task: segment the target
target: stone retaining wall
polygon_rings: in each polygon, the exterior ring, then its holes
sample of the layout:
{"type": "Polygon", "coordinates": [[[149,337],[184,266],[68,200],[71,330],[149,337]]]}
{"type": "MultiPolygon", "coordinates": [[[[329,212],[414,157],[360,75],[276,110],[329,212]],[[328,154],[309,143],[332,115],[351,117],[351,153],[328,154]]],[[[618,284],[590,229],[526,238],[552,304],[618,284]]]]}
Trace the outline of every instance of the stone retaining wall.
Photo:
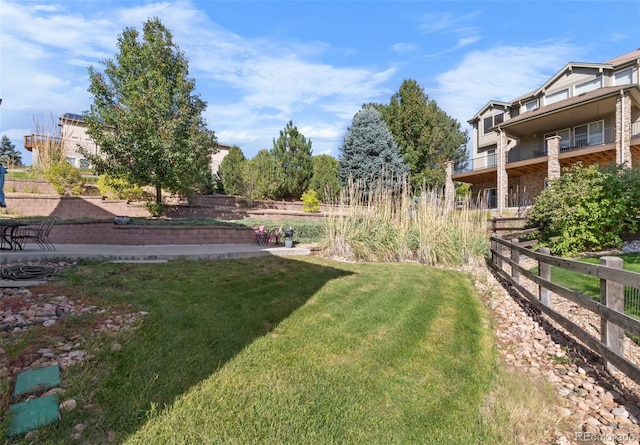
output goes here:
{"type": "Polygon", "coordinates": [[[254,242],[254,233],[252,229],[247,227],[221,226],[173,226],[151,225],[117,225],[112,221],[105,221],[101,222],[84,222],[72,223],[62,222],[54,224],[49,239],[55,244],[98,244],[121,245],[150,245],[183,244],[245,244],[254,242]]]}

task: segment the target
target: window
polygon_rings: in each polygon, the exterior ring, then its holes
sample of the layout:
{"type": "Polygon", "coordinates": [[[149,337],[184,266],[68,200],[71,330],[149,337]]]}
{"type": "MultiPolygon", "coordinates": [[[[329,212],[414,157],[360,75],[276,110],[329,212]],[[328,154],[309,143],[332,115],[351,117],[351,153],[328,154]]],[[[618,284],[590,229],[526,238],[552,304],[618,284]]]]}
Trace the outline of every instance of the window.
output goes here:
{"type": "Polygon", "coordinates": [[[76,158],[74,157],[67,157],[66,159],[70,165],[75,166],[76,166],[76,158]]]}
{"type": "Polygon", "coordinates": [[[619,85],[624,85],[633,83],[633,68],[628,68],[614,73],[614,85],[618,86],[619,85]]]}
{"type": "Polygon", "coordinates": [[[603,121],[598,121],[585,125],[575,127],[574,130],[575,147],[579,148],[585,146],[602,144],[604,141],[604,130],[603,121]]]}
{"type": "Polygon", "coordinates": [[[560,101],[568,98],[569,96],[569,89],[565,89],[563,90],[548,94],[545,97],[545,105],[549,105],[560,101]]]}
{"type": "Polygon", "coordinates": [[[495,126],[500,124],[500,123],[504,122],[504,113],[500,113],[495,115],[487,117],[483,120],[483,134],[485,134],[490,133],[495,126]]]}
{"type": "Polygon", "coordinates": [[[88,160],[84,158],[81,158],[79,161],[79,167],[82,169],[88,169],[90,166],[90,164],[88,160]]]}
{"type": "Polygon", "coordinates": [[[530,101],[526,102],[523,106],[524,108],[524,112],[531,111],[536,109],[539,107],[539,103],[538,99],[537,99],[530,101]]]}
{"type": "Polygon", "coordinates": [[[602,87],[602,79],[603,78],[599,77],[595,79],[575,86],[574,89],[574,93],[576,96],[602,87]]]}
{"type": "Polygon", "coordinates": [[[488,167],[492,167],[497,165],[496,158],[496,150],[494,149],[489,149],[491,150],[487,150],[487,161],[486,166],[488,167]]]}

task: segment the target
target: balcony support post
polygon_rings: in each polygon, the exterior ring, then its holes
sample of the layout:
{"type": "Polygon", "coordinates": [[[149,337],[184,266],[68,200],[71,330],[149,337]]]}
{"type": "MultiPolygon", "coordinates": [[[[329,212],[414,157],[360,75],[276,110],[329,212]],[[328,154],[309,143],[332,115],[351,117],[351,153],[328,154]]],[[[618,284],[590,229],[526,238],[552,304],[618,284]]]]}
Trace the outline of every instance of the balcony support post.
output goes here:
{"type": "Polygon", "coordinates": [[[560,178],[561,170],[559,160],[559,153],[561,136],[556,135],[549,137],[546,141],[547,145],[548,167],[547,179],[549,181],[560,178]]]}
{"type": "Polygon", "coordinates": [[[453,209],[453,205],[455,198],[455,187],[452,178],[454,171],[454,164],[452,161],[448,161],[445,165],[446,172],[445,193],[445,204],[447,209],[453,209]]]}
{"type": "Polygon", "coordinates": [[[497,201],[497,211],[501,214],[506,210],[508,194],[508,177],[506,169],[506,165],[508,153],[508,141],[506,132],[500,128],[497,129],[498,135],[498,140],[496,156],[497,178],[497,185],[496,189],[497,201]]]}
{"type": "Polygon", "coordinates": [[[616,163],[621,166],[632,168],[632,160],[630,147],[631,131],[631,99],[629,93],[620,91],[622,92],[616,97],[616,134],[615,138],[616,154],[616,163]]]}

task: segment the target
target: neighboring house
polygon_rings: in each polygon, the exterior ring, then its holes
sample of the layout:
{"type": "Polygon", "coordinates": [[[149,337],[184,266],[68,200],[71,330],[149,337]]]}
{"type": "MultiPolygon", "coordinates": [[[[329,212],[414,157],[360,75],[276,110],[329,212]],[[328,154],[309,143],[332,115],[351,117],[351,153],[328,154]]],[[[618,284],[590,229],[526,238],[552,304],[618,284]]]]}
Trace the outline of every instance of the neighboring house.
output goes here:
{"type": "Polygon", "coordinates": [[[532,204],[536,197],[547,185],[548,181],[560,177],[561,169],[581,162],[585,165],[595,164],[637,166],[640,160],[640,49],[603,63],[569,63],[539,88],[509,102],[489,101],[469,122],[473,128],[473,150],[468,171],[449,173],[448,180],[472,184],[473,198],[486,207],[501,212],[509,208],[522,209],[532,204]]]}
{"type": "MultiPolygon", "coordinates": [[[[64,155],[69,163],[74,166],[80,168],[90,168],[89,162],[80,152],[80,146],[92,154],[99,154],[99,148],[86,132],[86,127],[82,115],[66,113],[59,118],[58,126],[61,128],[60,134],[60,138],[55,138],[55,142],[62,143],[64,155]]],[[[36,135],[29,135],[24,137],[24,148],[32,152],[32,164],[37,165],[40,161],[39,142],[47,138],[36,135]]],[[[218,144],[216,153],[212,156],[211,163],[212,172],[216,174],[222,160],[228,153],[230,147],[223,144],[218,144]]]]}

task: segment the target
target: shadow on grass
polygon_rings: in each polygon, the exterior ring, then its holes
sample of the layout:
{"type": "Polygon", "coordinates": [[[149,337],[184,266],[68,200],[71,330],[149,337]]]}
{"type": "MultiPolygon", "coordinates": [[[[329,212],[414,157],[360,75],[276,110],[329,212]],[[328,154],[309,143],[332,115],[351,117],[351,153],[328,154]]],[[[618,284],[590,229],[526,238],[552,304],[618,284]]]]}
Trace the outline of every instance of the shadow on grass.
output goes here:
{"type": "Polygon", "coordinates": [[[161,409],[172,404],[176,398],[214,373],[256,339],[267,334],[331,280],[346,276],[349,272],[306,261],[298,261],[277,256],[256,259],[227,261],[186,261],[163,264],[84,264],[76,273],[64,278],[67,283],[89,295],[98,295],[109,302],[128,302],[134,310],[148,312],[139,328],[121,341],[124,347],[118,352],[111,352],[110,344],[104,346],[101,354],[89,364],[91,371],[81,379],[79,393],[92,393],[87,403],[96,402],[103,414],[102,424],[95,427],[104,431],[114,431],[121,440],[139,428],[146,420],[150,410],[161,409]]]}

